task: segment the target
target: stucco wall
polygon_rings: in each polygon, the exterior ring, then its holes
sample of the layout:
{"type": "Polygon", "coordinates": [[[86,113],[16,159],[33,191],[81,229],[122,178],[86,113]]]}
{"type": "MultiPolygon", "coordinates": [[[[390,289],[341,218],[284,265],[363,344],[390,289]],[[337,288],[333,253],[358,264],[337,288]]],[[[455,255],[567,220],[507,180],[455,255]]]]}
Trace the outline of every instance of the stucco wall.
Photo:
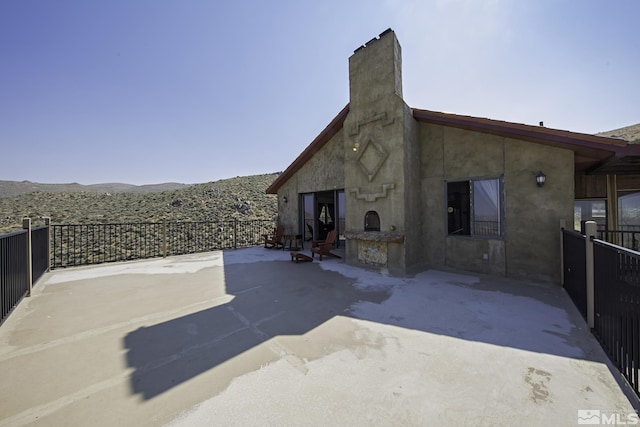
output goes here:
{"type": "Polygon", "coordinates": [[[561,218],[570,221],[573,207],[573,153],[567,150],[449,127],[421,123],[419,133],[421,142],[422,194],[421,206],[427,220],[422,227],[422,256],[429,265],[441,265],[484,273],[557,282],[559,278],[559,252],[558,229],[561,218]],[[453,180],[504,177],[505,234],[503,238],[493,238],[466,236],[446,236],[446,181],[453,180]],[[548,183],[542,188],[536,187],[535,176],[540,169],[548,175],[548,183]]]}
{"type": "Polygon", "coordinates": [[[424,124],[418,125],[421,144],[421,174],[422,186],[421,209],[423,217],[421,255],[426,265],[445,265],[446,258],[444,237],[446,233],[444,182],[444,127],[424,124]]]}
{"type": "Polygon", "coordinates": [[[279,222],[284,225],[287,232],[298,232],[300,220],[299,213],[299,194],[344,189],[344,155],[343,130],[341,130],[328,142],[295,174],[278,190],[279,222]],[[284,203],[283,199],[286,195],[289,203],[284,203]]]}
{"type": "Polygon", "coordinates": [[[423,193],[421,175],[421,148],[418,123],[413,119],[412,110],[408,107],[404,108],[404,134],[405,140],[404,144],[405,158],[404,178],[405,198],[405,214],[404,225],[405,243],[404,247],[405,255],[405,273],[419,271],[426,264],[422,256],[422,227],[426,219],[423,214],[421,203],[421,198],[423,193]]]}
{"type": "Polygon", "coordinates": [[[560,253],[559,232],[560,222],[563,218],[567,224],[572,224],[574,197],[574,156],[572,151],[514,140],[506,139],[505,160],[506,166],[505,175],[506,215],[507,219],[506,228],[508,246],[506,254],[507,272],[509,276],[558,281],[560,280],[560,253]],[[548,176],[543,188],[536,187],[535,177],[538,171],[542,171],[548,176]]]}

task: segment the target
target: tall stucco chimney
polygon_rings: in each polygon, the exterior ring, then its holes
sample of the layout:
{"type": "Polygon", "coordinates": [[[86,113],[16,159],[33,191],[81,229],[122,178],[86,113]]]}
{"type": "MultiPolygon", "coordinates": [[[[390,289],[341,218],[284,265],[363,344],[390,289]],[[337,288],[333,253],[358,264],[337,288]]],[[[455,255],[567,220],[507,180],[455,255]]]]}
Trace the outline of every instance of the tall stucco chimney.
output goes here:
{"type": "Polygon", "coordinates": [[[401,48],[394,32],[388,29],[354,51],[354,53],[349,59],[350,103],[352,109],[358,109],[364,106],[369,106],[383,98],[393,94],[402,98],[401,55],[401,48]]]}
{"type": "Polygon", "coordinates": [[[376,234],[373,243],[360,233],[346,240],[346,257],[348,262],[362,262],[380,266],[404,274],[407,265],[418,261],[411,257],[419,251],[406,251],[407,247],[418,247],[421,234],[417,225],[424,219],[419,216],[421,186],[420,169],[421,161],[420,148],[412,111],[402,99],[401,48],[394,31],[387,30],[358,48],[349,59],[350,102],[348,115],[345,119],[343,130],[344,150],[345,208],[346,229],[376,234]],[[373,212],[377,215],[376,231],[364,230],[363,219],[373,212]],[[394,241],[385,242],[386,237],[394,241]]]}

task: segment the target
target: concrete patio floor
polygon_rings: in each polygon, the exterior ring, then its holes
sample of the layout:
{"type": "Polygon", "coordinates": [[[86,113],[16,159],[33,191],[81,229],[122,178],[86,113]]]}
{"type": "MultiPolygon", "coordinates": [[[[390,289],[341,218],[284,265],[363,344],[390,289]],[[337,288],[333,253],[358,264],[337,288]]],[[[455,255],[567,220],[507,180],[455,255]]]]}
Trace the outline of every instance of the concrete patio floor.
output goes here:
{"type": "Polygon", "coordinates": [[[374,272],[351,267],[335,259],[295,264],[284,251],[253,248],[55,271],[47,274],[0,328],[0,425],[92,426],[327,425],[509,425],[578,425],[578,414],[621,414],[617,420],[630,420],[635,408],[624,394],[607,359],[564,291],[556,286],[432,270],[405,279],[386,277],[374,272]]]}

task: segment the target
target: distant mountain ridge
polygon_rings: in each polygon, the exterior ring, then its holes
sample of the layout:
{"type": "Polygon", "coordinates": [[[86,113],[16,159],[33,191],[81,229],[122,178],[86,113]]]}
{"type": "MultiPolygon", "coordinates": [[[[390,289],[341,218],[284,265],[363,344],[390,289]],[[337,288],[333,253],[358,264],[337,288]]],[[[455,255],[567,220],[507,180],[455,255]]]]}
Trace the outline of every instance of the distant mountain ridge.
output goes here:
{"type": "Polygon", "coordinates": [[[49,184],[38,183],[29,181],[12,181],[0,180],[0,198],[5,197],[9,197],[36,192],[57,193],[77,193],[81,192],[94,193],[151,193],[175,190],[186,188],[194,184],[186,184],[170,182],[158,184],[142,185],[135,185],[123,183],[102,183],[98,184],[84,185],[77,183],[49,184]]]}
{"type": "Polygon", "coordinates": [[[168,184],[160,184],[153,186],[131,186],[124,184],[101,184],[90,186],[83,186],[77,183],[40,186],[36,183],[22,182],[18,186],[10,187],[16,182],[0,181],[0,185],[5,184],[14,190],[30,186],[29,191],[13,196],[0,197],[0,234],[20,229],[24,217],[31,218],[35,226],[42,225],[42,217],[50,217],[53,224],[90,224],[179,221],[274,220],[277,216],[277,197],[265,192],[277,177],[278,173],[265,174],[231,178],[207,183],[187,185],[179,184],[179,188],[161,191],[149,191],[159,189],[168,184]]]}
{"type": "Polygon", "coordinates": [[[601,132],[595,135],[602,136],[623,139],[633,144],[640,144],[640,123],[637,124],[605,132],[601,132]]]}

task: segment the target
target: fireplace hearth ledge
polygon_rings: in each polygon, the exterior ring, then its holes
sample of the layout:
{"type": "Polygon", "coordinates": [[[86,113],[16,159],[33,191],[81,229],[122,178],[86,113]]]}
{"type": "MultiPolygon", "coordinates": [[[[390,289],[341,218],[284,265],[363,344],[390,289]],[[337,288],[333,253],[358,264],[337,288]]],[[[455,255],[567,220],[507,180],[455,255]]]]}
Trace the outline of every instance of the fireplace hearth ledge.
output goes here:
{"type": "Polygon", "coordinates": [[[404,233],[387,231],[370,231],[350,230],[346,230],[344,233],[346,239],[351,240],[355,240],[374,241],[378,242],[399,243],[403,243],[405,237],[404,233]]]}

